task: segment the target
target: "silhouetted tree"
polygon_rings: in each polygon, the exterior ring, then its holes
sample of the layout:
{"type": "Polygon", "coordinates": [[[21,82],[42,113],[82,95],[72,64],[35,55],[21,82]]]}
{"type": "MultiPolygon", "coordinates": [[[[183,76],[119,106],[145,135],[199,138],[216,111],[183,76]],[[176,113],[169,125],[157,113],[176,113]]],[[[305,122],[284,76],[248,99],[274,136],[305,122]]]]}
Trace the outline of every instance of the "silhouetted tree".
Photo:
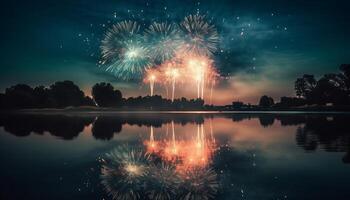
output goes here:
{"type": "Polygon", "coordinates": [[[18,84],[16,85],[6,89],[5,92],[6,98],[6,102],[5,104],[10,108],[31,108],[35,107],[36,103],[36,101],[33,89],[29,86],[24,84],[18,84]]]}
{"type": "Polygon", "coordinates": [[[338,105],[342,105],[346,104],[347,98],[347,92],[346,85],[343,79],[337,74],[325,74],[321,79],[317,81],[317,85],[313,92],[312,93],[316,103],[321,104],[332,103],[338,105]]]}
{"type": "Polygon", "coordinates": [[[234,101],[233,103],[232,101],[232,106],[234,109],[238,109],[243,107],[244,105],[244,103],[240,101],[234,101]]]}
{"type": "Polygon", "coordinates": [[[38,108],[53,107],[55,102],[50,96],[50,91],[49,89],[44,87],[45,86],[38,86],[36,87],[35,87],[33,92],[36,99],[36,104],[38,108]]]}
{"type": "Polygon", "coordinates": [[[6,108],[5,102],[5,98],[6,98],[5,94],[1,93],[0,94],[0,109],[6,108]]]}
{"type": "Polygon", "coordinates": [[[302,97],[307,98],[316,86],[316,81],[313,75],[305,74],[304,73],[303,77],[299,78],[295,81],[295,88],[296,94],[298,97],[302,97]]]}
{"type": "Polygon", "coordinates": [[[111,84],[102,82],[103,83],[98,83],[93,86],[92,91],[92,95],[94,100],[97,104],[98,106],[103,107],[114,107],[121,106],[122,100],[122,95],[120,91],[118,90],[114,90],[113,86],[111,84]]]}
{"type": "Polygon", "coordinates": [[[82,105],[87,106],[96,106],[94,101],[91,97],[87,96],[85,96],[83,101],[82,105]]]}
{"type": "Polygon", "coordinates": [[[83,131],[84,127],[92,123],[94,117],[88,117],[56,115],[24,115],[16,114],[14,115],[5,116],[0,115],[0,127],[2,123],[5,131],[14,135],[19,136],[27,136],[33,133],[42,135],[44,132],[48,132],[52,135],[64,139],[69,140],[78,137],[79,133],[83,131]]]}
{"type": "Polygon", "coordinates": [[[269,97],[265,95],[261,97],[259,102],[259,106],[264,107],[272,107],[270,106],[274,105],[274,101],[273,98],[269,97]]]}
{"type": "Polygon", "coordinates": [[[349,80],[350,80],[350,64],[343,64],[340,66],[340,70],[345,77],[349,80]]]}
{"type": "Polygon", "coordinates": [[[295,90],[297,96],[305,98],[308,104],[313,104],[324,105],[328,103],[332,103],[335,105],[350,105],[350,64],[341,64],[340,69],[341,73],[337,74],[332,73],[330,74],[326,74],[321,78],[317,82],[313,75],[304,75],[302,78],[298,78],[295,82],[295,90]]]}
{"type": "Polygon", "coordinates": [[[63,81],[61,82],[57,82],[50,86],[50,95],[54,101],[55,107],[80,106],[83,105],[85,97],[84,92],[80,90],[78,86],[77,86],[71,81],[63,81]]]}
{"type": "Polygon", "coordinates": [[[349,101],[350,99],[350,64],[342,64],[340,67],[341,75],[343,79],[346,86],[347,93],[348,99],[349,101]]]}
{"type": "Polygon", "coordinates": [[[93,123],[92,130],[92,136],[93,134],[94,138],[104,140],[109,140],[113,138],[114,134],[121,132],[122,128],[122,123],[116,117],[112,117],[100,116],[102,117],[98,117],[97,120],[93,123]]]}
{"type": "Polygon", "coordinates": [[[280,100],[279,106],[284,107],[289,107],[302,106],[306,104],[306,100],[302,98],[290,97],[281,97],[280,100]]]}
{"type": "Polygon", "coordinates": [[[267,114],[265,115],[263,115],[259,116],[259,120],[260,124],[264,127],[272,126],[274,122],[275,118],[275,116],[267,114]]]}

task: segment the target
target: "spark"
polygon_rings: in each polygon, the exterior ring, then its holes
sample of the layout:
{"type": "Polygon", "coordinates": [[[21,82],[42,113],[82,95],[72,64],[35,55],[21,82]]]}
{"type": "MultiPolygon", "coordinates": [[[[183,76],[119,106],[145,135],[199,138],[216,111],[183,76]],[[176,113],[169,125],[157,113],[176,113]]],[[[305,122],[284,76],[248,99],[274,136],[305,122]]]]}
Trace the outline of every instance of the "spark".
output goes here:
{"type": "Polygon", "coordinates": [[[178,73],[177,69],[173,69],[171,70],[172,82],[172,96],[171,100],[174,101],[175,91],[176,77],[177,79],[178,73]]]}

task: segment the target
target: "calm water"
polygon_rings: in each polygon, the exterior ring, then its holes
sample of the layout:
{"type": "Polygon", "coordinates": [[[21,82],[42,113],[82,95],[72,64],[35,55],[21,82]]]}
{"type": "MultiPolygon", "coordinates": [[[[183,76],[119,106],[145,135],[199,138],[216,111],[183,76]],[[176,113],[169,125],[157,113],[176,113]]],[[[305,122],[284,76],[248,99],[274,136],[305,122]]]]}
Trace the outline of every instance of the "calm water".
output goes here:
{"type": "Polygon", "coordinates": [[[158,114],[121,114],[116,116],[56,116],[24,115],[0,116],[0,142],[1,176],[0,199],[150,199],[298,199],[350,199],[350,115],[340,114],[158,114]]]}

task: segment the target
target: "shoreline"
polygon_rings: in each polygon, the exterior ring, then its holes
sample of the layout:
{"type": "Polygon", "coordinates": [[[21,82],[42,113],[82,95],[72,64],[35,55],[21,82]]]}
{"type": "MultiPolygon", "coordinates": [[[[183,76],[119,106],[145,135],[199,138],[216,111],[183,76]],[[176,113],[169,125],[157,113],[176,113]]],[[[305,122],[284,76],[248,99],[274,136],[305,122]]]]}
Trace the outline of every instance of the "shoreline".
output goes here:
{"type": "Polygon", "coordinates": [[[135,110],[137,109],[130,110],[110,108],[97,108],[92,109],[84,108],[73,108],[53,109],[29,109],[7,110],[0,110],[0,114],[33,114],[52,115],[73,114],[96,115],[105,115],[128,114],[350,114],[350,110],[330,110],[332,109],[327,110],[291,109],[262,109],[228,110],[135,110]]]}

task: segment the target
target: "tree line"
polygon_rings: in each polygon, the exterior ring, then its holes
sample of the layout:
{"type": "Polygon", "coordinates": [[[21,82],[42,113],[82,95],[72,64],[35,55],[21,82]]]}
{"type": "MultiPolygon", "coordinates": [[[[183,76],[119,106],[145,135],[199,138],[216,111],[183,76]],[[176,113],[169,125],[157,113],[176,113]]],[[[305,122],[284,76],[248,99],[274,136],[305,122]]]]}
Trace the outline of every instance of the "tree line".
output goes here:
{"type": "Polygon", "coordinates": [[[176,99],[172,102],[171,100],[163,98],[157,95],[151,96],[123,98],[121,91],[117,90],[109,83],[104,83],[104,82],[95,84],[92,88],[92,98],[88,96],[85,96],[84,92],[76,85],[71,81],[58,81],[48,87],[38,86],[33,88],[28,85],[22,84],[18,84],[5,89],[5,93],[0,93],[0,108],[5,109],[41,108],[60,108],[85,106],[100,107],[107,107],[141,109],[151,109],[155,108],[160,109],[201,109],[204,105],[204,101],[201,99],[191,99],[189,100],[185,98],[176,99]]]}
{"type": "MultiPolygon", "coordinates": [[[[320,79],[317,80],[314,75],[306,74],[305,73],[302,77],[298,77],[294,83],[294,86],[296,97],[281,97],[279,103],[274,103],[274,100],[272,98],[265,95],[260,98],[259,105],[261,107],[292,107],[310,105],[319,105],[321,106],[329,104],[331,105],[338,106],[350,105],[350,64],[343,64],[339,67],[340,73],[331,73],[323,75],[320,79]]],[[[237,106],[237,101],[233,103],[237,106]]]]}

